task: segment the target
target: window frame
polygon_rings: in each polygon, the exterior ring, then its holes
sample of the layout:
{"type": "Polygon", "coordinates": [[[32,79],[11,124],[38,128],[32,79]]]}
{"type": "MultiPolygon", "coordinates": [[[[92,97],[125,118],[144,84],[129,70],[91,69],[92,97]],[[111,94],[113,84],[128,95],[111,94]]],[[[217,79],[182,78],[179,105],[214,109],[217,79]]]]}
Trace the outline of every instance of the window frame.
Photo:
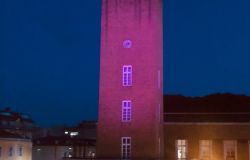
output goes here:
{"type": "MultiPolygon", "coordinates": [[[[199,157],[200,159],[204,159],[204,153],[201,153],[205,150],[207,153],[208,151],[208,157],[209,159],[207,160],[212,160],[213,158],[212,154],[213,155],[212,140],[200,140],[199,143],[199,157]]],[[[207,154],[206,152],[205,156],[207,154]]]]}
{"type": "Polygon", "coordinates": [[[122,103],[122,111],[121,115],[122,113],[121,119],[122,117],[122,122],[131,122],[132,118],[132,101],[130,100],[123,100],[122,103]]]}
{"type": "MultiPolygon", "coordinates": [[[[224,140],[223,143],[223,148],[224,160],[228,159],[227,158],[227,151],[231,149],[229,148],[233,149],[235,158],[235,160],[238,160],[238,156],[237,153],[238,155],[237,150],[237,140],[224,140]],[[231,145],[233,146],[230,146],[231,145]]],[[[232,154],[231,152],[230,154],[232,154]]]]}
{"type": "Polygon", "coordinates": [[[177,139],[176,142],[176,160],[187,160],[188,158],[188,143],[186,139],[177,139]],[[180,157],[179,155],[179,151],[183,151],[184,152],[182,156],[182,152],[180,153],[180,157]]]}
{"type": "Polygon", "coordinates": [[[131,152],[132,148],[131,150],[132,142],[132,138],[130,137],[121,137],[121,158],[124,159],[130,159],[131,157],[131,152]]]}
{"type": "Polygon", "coordinates": [[[122,77],[122,82],[123,86],[132,86],[132,65],[123,65],[122,70],[123,75],[122,73],[123,76],[122,77]]]}
{"type": "Polygon", "coordinates": [[[19,147],[18,148],[18,156],[21,156],[19,157],[23,156],[23,147],[21,146],[19,147]]]}
{"type": "Polygon", "coordinates": [[[9,147],[9,157],[12,157],[14,155],[14,151],[13,147],[9,147]]]}

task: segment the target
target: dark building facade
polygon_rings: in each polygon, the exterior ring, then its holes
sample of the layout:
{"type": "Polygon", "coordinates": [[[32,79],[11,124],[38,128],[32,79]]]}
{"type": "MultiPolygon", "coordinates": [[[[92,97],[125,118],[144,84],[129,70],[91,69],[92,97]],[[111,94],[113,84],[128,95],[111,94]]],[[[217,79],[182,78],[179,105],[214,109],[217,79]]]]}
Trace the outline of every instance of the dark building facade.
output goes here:
{"type": "Polygon", "coordinates": [[[27,137],[32,138],[32,133],[33,131],[36,127],[32,119],[28,115],[14,111],[9,108],[5,108],[5,109],[0,110],[0,129],[3,130],[7,131],[14,134],[18,134],[24,137],[27,137]]]}
{"type": "Polygon", "coordinates": [[[32,160],[60,160],[65,159],[63,160],[72,159],[91,159],[95,158],[96,154],[96,131],[97,121],[83,121],[75,126],[58,126],[47,128],[39,128],[35,131],[34,135],[33,144],[33,149],[32,160]]]}
{"type": "Polygon", "coordinates": [[[96,149],[96,141],[91,139],[87,139],[79,138],[78,136],[72,137],[68,135],[63,135],[65,136],[48,136],[33,140],[33,149],[32,160],[52,160],[73,159],[88,159],[95,158],[96,149]]]}

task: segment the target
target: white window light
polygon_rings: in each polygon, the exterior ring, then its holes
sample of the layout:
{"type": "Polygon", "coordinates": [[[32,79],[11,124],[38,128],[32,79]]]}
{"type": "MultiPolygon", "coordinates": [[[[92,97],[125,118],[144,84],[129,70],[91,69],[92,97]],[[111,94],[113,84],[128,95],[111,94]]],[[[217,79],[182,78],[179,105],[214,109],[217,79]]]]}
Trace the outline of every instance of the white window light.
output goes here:
{"type": "Polygon", "coordinates": [[[122,137],[121,140],[121,158],[123,159],[127,159],[131,157],[131,137],[122,137]]]}
{"type": "Polygon", "coordinates": [[[132,86],[132,65],[123,65],[123,78],[122,76],[123,80],[123,86],[132,86]]]}
{"type": "Polygon", "coordinates": [[[132,113],[131,114],[132,110],[132,104],[131,100],[125,100],[123,101],[122,102],[122,122],[130,122],[131,121],[131,117],[132,113]]]}
{"type": "Polygon", "coordinates": [[[80,133],[76,132],[72,132],[71,131],[70,136],[76,136],[80,133]]]}
{"type": "Polygon", "coordinates": [[[176,140],[176,159],[179,160],[187,160],[187,140],[176,140]]]}

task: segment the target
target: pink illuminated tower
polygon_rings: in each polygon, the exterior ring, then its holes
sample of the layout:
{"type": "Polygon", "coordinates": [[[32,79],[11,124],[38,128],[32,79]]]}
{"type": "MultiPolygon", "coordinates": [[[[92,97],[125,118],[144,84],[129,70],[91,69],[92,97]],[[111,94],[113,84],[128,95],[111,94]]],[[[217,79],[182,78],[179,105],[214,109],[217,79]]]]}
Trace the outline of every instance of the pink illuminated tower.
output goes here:
{"type": "Polygon", "coordinates": [[[100,72],[99,111],[97,149],[97,157],[110,159],[108,158],[134,159],[138,158],[145,159],[161,159],[163,155],[163,139],[162,130],[163,112],[162,108],[163,104],[163,85],[162,81],[163,59],[162,0],[102,0],[101,44],[100,72]]]}

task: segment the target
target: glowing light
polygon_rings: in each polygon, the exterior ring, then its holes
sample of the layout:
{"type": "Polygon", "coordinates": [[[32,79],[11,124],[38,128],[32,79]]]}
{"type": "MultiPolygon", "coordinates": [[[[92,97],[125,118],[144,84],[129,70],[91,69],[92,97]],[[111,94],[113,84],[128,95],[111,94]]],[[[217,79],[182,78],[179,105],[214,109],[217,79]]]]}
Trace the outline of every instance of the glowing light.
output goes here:
{"type": "Polygon", "coordinates": [[[91,154],[92,158],[95,158],[95,153],[93,153],[91,154]]]}
{"type": "Polygon", "coordinates": [[[182,155],[181,150],[178,150],[178,158],[182,158],[182,155]]]}
{"type": "Polygon", "coordinates": [[[66,131],[63,133],[67,134],[70,132],[66,131]]]}
{"type": "Polygon", "coordinates": [[[72,132],[71,131],[70,136],[76,136],[80,133],[76,132],[72,132]]]}

